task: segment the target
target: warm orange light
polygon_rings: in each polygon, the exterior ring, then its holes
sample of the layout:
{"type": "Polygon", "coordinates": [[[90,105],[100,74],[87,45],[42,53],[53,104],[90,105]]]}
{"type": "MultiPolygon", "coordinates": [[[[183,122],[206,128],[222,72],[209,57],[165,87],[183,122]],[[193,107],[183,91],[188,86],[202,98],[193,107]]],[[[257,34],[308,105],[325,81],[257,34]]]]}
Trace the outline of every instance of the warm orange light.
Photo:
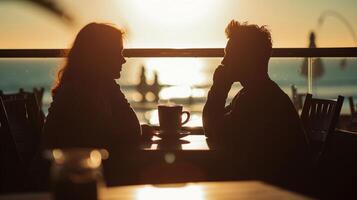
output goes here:
{"type": "Polygon", "coordinates": [[[204,75],[203,71],[205,67],[201,59],[197,58],[151,58],[144,62],[149,74],[154,74],[153,71],[159,72],[159,81],[162,83],[172,85],[190,86],[197,85],[205,83],[207,78],[204,75]]]}
{"type": "Polygon", "coordinates": [[[202,18],[207,14],[213,10],[214,6],[215,0],[132,0],[131,3],[134,10],[140,15],[144,15],[149,22],[151,21],[162,25],[166,24],[170,24],[173,26],[177,25],[177,23],[195,23],[202,18]]]}

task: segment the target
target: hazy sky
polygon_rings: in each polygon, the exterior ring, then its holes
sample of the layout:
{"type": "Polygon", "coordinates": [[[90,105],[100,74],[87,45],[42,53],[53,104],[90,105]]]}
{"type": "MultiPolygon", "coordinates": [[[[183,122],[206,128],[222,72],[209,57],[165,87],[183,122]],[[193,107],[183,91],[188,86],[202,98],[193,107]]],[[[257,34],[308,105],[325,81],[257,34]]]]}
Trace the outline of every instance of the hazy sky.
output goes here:
{"type": "Polygon", "coordinates": [[[336,46],[357,46],[346,26],[337,18],[330,15],[326,16],[323,26],[317,29],[317,22],[320,15],[327,10],[333,10],[344,16],[357,32],[357,0],[351,0],[217,0],[89,0],[58,0],[60,4],[75,20],[74,25],[68,25],[52,14],[26,2],[13,0],[11,1],[0,1],[0,48],[66,48],[70,46],[75,35],[82,26],[93,21],[105,22],[117,24],[127,32],[126,47],[146,48],[165,47],[172,48],[189,47],[223,47],[226,41],[224,30],[227,23],[232,19],[263,25],[267,24],[272,32],[274,47],[306,47],[308,44],[307,40],[309,31],[315,29],[317,33],[317,45],[321,47],[336,46]]]}

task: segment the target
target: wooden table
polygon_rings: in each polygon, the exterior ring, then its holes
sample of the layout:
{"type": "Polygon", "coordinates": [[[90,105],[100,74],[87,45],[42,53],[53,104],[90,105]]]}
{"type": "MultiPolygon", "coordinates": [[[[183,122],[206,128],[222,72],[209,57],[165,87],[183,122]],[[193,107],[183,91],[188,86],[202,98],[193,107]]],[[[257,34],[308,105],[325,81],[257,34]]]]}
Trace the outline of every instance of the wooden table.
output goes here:
{"type": "MultiPolygon", "coordinates": [[[[297,200],[310,199],[310,198],[261,182],[255,181],[237,181],[235,182],[209,182],[191,183],[179,184],[157,185],[142,185],[118,187],[103,189],[99,195],[99,199],[106,200],[114,199],[127,200],[168,200],[166,199],[174,200],[178,199],[191,200],[204,200],[237,199],[254,199],[258,200],[273,199],[282,199],[297,200]]],[[[52,200],[50,193],[39,193],[37,194],[20,194],[0,196],[0,200],[52,200]]]]}
{"type": "Polygon", "coordinates": [[[170,142],[163,140],[155,136],[151,142],[148,142],[142,146],[140,151],[134,154],[130,154],[120,155],[123,159],[114,159],[110,160],[111,156],[117,158],[113,153],[109,158],[109,162],[104,163],[104,167],[105,177],[108,185],[112,186],[130,183],[139,184],[151,184],[170,183],[214,180],[211,174],[217,156],[213,150],[208,146],[205,135],[189,135],[176,142],[170,142]]]}
{"type": "Polygon", "coordinates": [[[140,174],[142,174],[140,179],[144,184],[149,183],[149,184],[166,183],[179,182],[202,181],[209,180],[209,172],[208,168],[212,165],[212,161],[214,161],[215,153],[209,146],[207,143],[206,136],[202,135],[189,135],[178,140],[180,141],[173,142],[162,140],[158,137],[154,137],[152,142],[150,142],[143,146],[141,152],[138,156],[140,163],[140,174]]]}

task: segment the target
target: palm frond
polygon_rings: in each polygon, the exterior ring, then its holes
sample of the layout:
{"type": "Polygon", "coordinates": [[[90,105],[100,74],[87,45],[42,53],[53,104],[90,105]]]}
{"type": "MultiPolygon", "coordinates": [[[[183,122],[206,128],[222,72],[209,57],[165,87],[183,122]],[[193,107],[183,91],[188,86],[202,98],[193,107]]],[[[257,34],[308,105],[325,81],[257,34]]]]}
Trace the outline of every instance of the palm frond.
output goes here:
{"type": "MultiPolygon", "coordinates": [[[[42,8],[50,12],[59,17],[67,22],[73,22],[73,19],[66,11],[59,7],[55,0],[22,0],[25,1],[30,2],[41,7],[42,8]]],[[[5,1],[9,1],[9,0],[0,0],[0,2],[5,1]]],[[[11,0],[10,1],[14,1],[15,0],[11,0]]]]}

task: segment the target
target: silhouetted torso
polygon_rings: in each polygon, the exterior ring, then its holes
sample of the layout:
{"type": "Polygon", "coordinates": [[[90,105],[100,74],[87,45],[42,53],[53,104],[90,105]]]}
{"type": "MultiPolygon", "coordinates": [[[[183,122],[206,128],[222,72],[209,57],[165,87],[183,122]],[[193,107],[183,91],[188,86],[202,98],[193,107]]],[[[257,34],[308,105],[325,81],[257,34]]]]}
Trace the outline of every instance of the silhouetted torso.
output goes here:
{"type": "Polygon", "coordinates": [[[244,87],[234,98],[232,102],[229,106],[225,107],[225,103],[230,86],[225,86],[213,85],[209,93],[207,102],[204,109],[203,116],[204,128],[209,139],[217,143],[218,147],[224,150],[226,155],[231,154],[231,158],[235,164],[235,170],[246,178],[256,178],[272,176],[285,170],[289,170],[306,155],[307,145],[304,132],[300,123],[299,117],[295,109],[288,96],[271,80],[267,80],[258,86],[244,87]]]}
{"type": "Polygon", "coordinates": [[[69,85],[63,84],[54,97],[46,121],[44,131],[45,145],[47,148],[60,147],[93,147],[106,148],[110,150],[123,145],[131,147],[138,147],[139,143],[140,129],[140,125],[136,116],[120,89],[120,87],[113,81],[99,86],[92,87],[85,83],[69,85]]]}

